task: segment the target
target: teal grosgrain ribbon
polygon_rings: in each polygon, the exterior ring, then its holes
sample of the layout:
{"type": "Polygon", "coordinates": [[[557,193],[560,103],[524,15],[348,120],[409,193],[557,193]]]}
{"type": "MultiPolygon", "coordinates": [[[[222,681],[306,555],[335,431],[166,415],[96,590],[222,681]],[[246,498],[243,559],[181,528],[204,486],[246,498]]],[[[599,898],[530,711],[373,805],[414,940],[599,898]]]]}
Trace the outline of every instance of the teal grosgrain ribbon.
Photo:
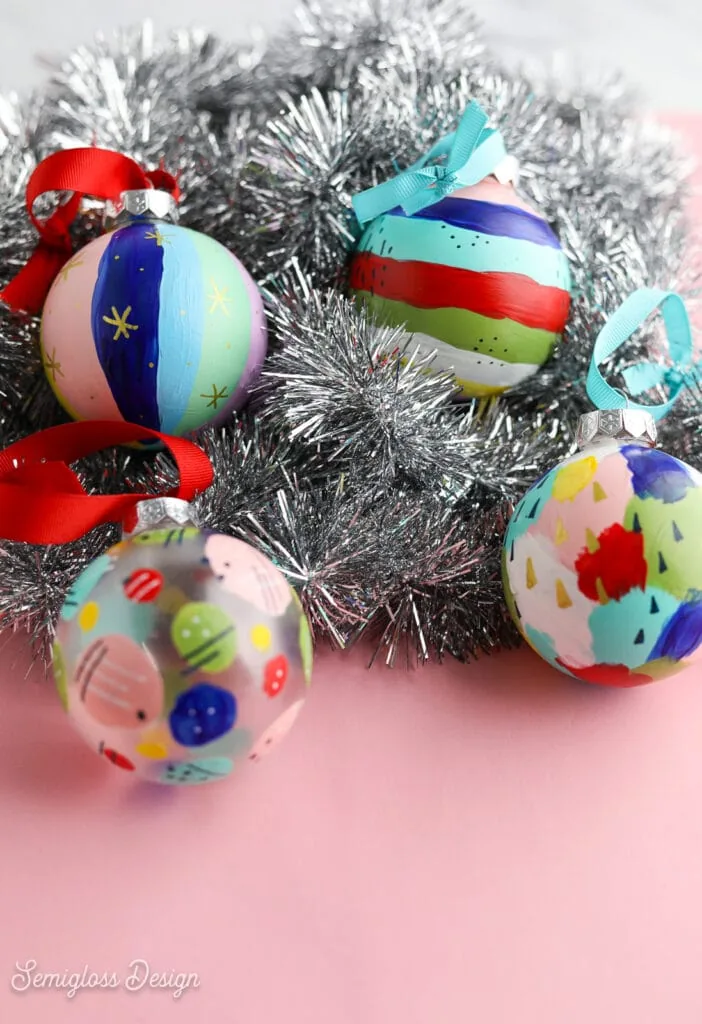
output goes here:
{"type": "Polygon", "coordinates": [[[507,154],[500,132],[486,127],[488,116],[476,101],[472,101],[466,109],[456,131],[442,138],[424,157],[398,176],[353,197],[352,203],[359,222],[363,225],[399,205],[407,215],[411,215],[439,201],[460,188],[475,184],[493,172],[507,154]],[[448,159],[444,165],[425,165],[446,155],[448,159]]]}
{"type": "Polygon", "coordinates": [[[646,411],[658,421],[671,410],[683,389],[694,383],[699,377],[698,367],[693,360],[692,332],[685,304],[677,293],[648,288],[634,291],[611,316],[596,339],[587,378],[587,394],[598,409],[631,408],[646,411]],[[658,404],[644,405],[631,401],[605,381],[598,366],[627,341],[658,307],[663,315],[672,367],[646,360],[623,370],[624,382],[631,395],[637,395],[659,385],[666,387],[669,399],[658,404]]]}

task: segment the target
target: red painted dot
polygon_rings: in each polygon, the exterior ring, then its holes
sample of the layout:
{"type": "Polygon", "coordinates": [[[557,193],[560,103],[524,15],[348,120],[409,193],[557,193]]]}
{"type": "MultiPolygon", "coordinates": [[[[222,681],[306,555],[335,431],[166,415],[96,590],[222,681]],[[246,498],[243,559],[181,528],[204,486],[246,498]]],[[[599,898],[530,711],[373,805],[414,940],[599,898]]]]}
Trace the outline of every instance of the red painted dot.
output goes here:
{"type": "Polygon", "coordinates": [[[103,749],[104,754],[111,762],[111,763],[120,768],[131,771],[135,769],[134,764],[126,757],[118,752],[108,748],[103,749]]]}
{"type": "Polygon", "coordinates": [[[164,579],[161,573],[151,568],[142,568],[134,571],[123,584],[125,594],[130,600],[140,603],[145,603],[154,601],[164,586],[164,579]]]}
{"type": "Polygon", "coordinates": [[[267,662],[264,671],[264,692],[270,697],[275,697],[283,688],[286,682],[288,674],[288,664],[287,660],[282,654],[267,662]]]}

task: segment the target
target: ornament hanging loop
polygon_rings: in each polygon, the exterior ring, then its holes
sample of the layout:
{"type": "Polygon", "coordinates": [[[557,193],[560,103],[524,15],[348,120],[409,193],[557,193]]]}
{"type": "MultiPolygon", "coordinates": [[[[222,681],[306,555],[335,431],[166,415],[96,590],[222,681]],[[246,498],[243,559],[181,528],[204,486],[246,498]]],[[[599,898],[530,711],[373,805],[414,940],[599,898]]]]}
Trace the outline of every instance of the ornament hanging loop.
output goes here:
{"type": "Polygon", "coordinates": [[[460,188],[475,184],[494,172],[507,156],[502,137],[498,131],[487,128],[488,116],[476,101],[472,101],[466,109],[457,130],[441,139],[424,157],[398,176],[353,197],[352,203],[359,223],[363,225],[399,205],[407,215],[412,215],[452,194],[460,188]],[[425,165],[444,156],[448,157],[445,165],[425,165]]]}
{"type": "Polygon", "coordinates": [[[155,498],[178,499],[185,504],[209,487],[213,478],[213,468],[205,452],[192,442],[122,421],[82,421],[54,427],[18,441],[0,453],[0,538],[37,544],[58,544],[76,540],[95,527],[109,522],[123,523],[125,530],[132,533],[139,520],[137,509],[140,503],[155,498]],[[87,494],[69,464],[107,447],[141,441],[145,438],[161,442],[171,452],[179,472],[179,485],[162,495],[135,493],[104,495],[87,494]]]}
{"type": "Polygon", "coordinates": [[[38,233],[40,241],[27,263],[0,294],[0,299],[13,309],[35,314],[40,311],[52,282],[73,252],[70,228],[79,211],[83,196],[91,196],[99,199],[117,201],[123,193],[133,190],[159,189],[168,192],[176,202],[180,195],[177,179],[162,168],[149,172],[144,171],[137,162],[121,153],[95,147],[87,147],[62,151],[50,155],[38,164],[28,181],[26,191],[26,206],[29,217],[38,233]],[[68,194],[70,198],[61,203],[48,219],[42,220],[36,216],[34,209],[38,197],[51,192],[68,194]]]}
{"type": "Polygon", "coordinates": [[[649,288],[634,291],[611,316],[596,339],[588,372],[586,387],[589,398],[599,410],[627,409],[649,413],[657,422],[671,410],[682,391],[698,373],[694,364],[691,326],[684,302],[678,293],[649,288]],[[665,326],[672,368],[648,360],[624,369],[623,375],[626,386],[632,395],[637,395],[657,386],[664,386],[668,392],[667,400],[657,404],[645,405],[631,401],[621,389],[613,387],[604,378],[598,367],[633,335],[657,309],[661,310],[665,326]]]}

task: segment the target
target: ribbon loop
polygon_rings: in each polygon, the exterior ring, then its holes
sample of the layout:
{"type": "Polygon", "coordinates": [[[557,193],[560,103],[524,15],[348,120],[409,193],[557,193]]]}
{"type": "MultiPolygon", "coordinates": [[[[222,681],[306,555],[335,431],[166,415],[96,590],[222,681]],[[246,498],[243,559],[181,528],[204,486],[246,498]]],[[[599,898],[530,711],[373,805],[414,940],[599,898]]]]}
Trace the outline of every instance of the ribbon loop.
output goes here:
{"type": "Polygon", "coordinates": [[[693,360],[693,348],[691,326],[684,302],[678,293],[649,288],[634,291],[611,316],[596,339],[587,378],[587,395],[598,409],[632,408],[648,412],[658,421],[671,410],[683,389],[691,384],[697,373],[693,360]],[[647,405],[632,402],[606,382],[598,367],[636,332],[659,307],[663,316],[672,366],[647,361],[633,365],[622,372],[630,394],[638,395],[658,385],[664,385],[668,391],[668,399],[662,403],[647,405]]]}
{"type": "Polygon", "coordinates": [[[500,132],[487,128],[488,116],[476,101],[472,101],[466,109],[457,130],[441,139],[426,155],[398,176],[353,197],[352,203],[359,223],[363,225],[399,205],[407,215],[411,215],[439,201],[460,188],[475,184],[492,173],[507,155],[500,132]],[[446,165],[429,164],[447,155],[446,165]]]}
{"type": "Polygon", "coordinates": [[[108,522],[120,522],[130,517],[139,502],[157,496],[175,497],[188,501],[209,487],[213,478],[213,468],[205,452],[191,441],[182,438],[170,437],[153,430],[121,421],[83,421],[54,427],[16,442],[0,453],[0,538],[37,544],[58,544],[76,540],[95,527],[108,522]],[[179,485],[162,495],[131,493],[108,495],[88,495],[69,464],[106,447],[137,442],[145,439],[160,441],[172,453],[179,472],[179,485]]]}
{"type": "Polygon", "coordinates": [[[61,151],[50,155],[38,164],[29,179],[26,190],[26,206],[28,214],[40,237],[39,243],[27,263],[0,294],[0,299],[13,309],[35,314],[40,311],[52,282],[73,251],[69,228],[78,213],[82,198],[89,195],[104,200],[117,200],[123,191],[156,188],[170,192],[177,200],[180,194],[177,179],[162,168],[146,173],[136,161],[120,153],[95,147],[87,147],[61,151]],[[60,204],[49,218],[42,220],[35,215],[34,206],[40,196],[50,192],[68,193],[69,198],[60,204]]]}

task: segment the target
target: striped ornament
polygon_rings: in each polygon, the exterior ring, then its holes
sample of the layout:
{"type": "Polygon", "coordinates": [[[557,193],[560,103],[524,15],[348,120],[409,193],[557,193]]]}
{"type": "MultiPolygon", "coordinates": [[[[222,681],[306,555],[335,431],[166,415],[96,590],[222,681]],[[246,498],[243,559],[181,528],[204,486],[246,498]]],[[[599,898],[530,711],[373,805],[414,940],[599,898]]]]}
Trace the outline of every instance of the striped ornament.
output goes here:
{"type": "Polygon", "coordinates": [[[56,396],[69,415],[78,420],[127,420],[172,435],[188,434],[207,424],[222,422],[243,405],[259,372],[266,352],[266,326],[260,292],[242,265],[223,245],[200,233],[168,223],[138,219],[94,240],[76,254],[54,280],[42,314],[41,343],[44,368],[56,396]]]}
{"type": "Polygon", "coordinates": [[[565,325],[570,305],[570,277],[568,264],[558,240],[547,223],[516,195],[514,189],[489,177],[407,217],[399,207],[373,220],[364,233],[351,263],[350,284],[359,302],[365,303],[381,323],[405,327],[408,337],[424,351],[436,351],[433,370],[452,370],[466,397],[499,394],[533,374],[548,358],[565,325]]]}

